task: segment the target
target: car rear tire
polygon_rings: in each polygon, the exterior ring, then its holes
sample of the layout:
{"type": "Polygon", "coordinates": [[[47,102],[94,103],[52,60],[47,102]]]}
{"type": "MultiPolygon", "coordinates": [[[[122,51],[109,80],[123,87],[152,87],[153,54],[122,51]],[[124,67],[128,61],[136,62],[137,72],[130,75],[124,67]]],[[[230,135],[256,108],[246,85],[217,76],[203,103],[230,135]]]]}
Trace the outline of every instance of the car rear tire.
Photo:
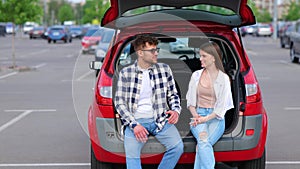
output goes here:
{"type": "Polygon", "coordinates": [[[98,161],[96,158],[96,157],[92,148],[91,149],[91,169],[113,169],[113,168],[112,164],[98,161]]]}
{"type": "Polygon", "coordinates": [[[51,42],[50,38],[48,41],[49,45],[51,42]]]}
{"type": "Polygon", "coordinates": [[[281,37],[280,42],[281,48],[285,48],[285,44],[283,43],[283,39],[281,37]]]}
{"type": "Polygon", "coordinates": [[[261,157],[257,159],[243,162],[238,168],[239,169],[265,169],[266,155],[265,151],[264,150],[262,157],[261,157]]]}
{"type": "Polygon", "coordinates": [[[293,46],[290,48],[290,58],[291,62],[296,63],[298,63],[299,62],[299,58],[295,56],[295,50],[293,46]]]}

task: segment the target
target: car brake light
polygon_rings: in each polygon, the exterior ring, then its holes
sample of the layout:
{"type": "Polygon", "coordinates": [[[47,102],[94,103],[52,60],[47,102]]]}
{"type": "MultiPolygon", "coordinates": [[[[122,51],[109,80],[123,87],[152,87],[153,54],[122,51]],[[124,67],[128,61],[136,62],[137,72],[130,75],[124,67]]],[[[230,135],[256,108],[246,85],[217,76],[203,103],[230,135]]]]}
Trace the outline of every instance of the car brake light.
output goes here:
{"type": "Polygon", "coordinates": [[[98,83],[96,91],[96,100],[99,105],[112,105],[112,81],[111,77],[110,77],[103,71],[102,70],[99,74],[99,79],[102,79],[98,81],[98,83]]]}
{"type": "Polygon", "coordinates": [[[255,131],[254,129],[247,129],[246,132],[246,136],[250,136],[254,135],[255,131]]]}
{"type": "Polygon", "coordinates": [[[252,103],[257,102],[261,100],[261,95],[259,90],[259,86],[256,84],[247,84],[245,85],[246,89],[247,103],[252,103]]]}

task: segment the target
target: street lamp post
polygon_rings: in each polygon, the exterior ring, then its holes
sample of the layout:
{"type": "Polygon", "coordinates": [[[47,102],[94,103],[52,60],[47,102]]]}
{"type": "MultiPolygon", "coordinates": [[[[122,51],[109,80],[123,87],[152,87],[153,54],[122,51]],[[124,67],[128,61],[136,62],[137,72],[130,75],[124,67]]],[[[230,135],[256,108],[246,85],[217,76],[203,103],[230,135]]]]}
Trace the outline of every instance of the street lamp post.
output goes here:
{"type": "Polygon", "coordinates": [[[277,1],[279,0],[274,0],[273,9],[274,9],[273,16],[273,39],[276,40],[277,38],[277,34],[278,30],[276,29],[278,29],[277,24],[277,19],[278,21],[277,17],[278,19],[277,14],[278,2],[277,1]]]}

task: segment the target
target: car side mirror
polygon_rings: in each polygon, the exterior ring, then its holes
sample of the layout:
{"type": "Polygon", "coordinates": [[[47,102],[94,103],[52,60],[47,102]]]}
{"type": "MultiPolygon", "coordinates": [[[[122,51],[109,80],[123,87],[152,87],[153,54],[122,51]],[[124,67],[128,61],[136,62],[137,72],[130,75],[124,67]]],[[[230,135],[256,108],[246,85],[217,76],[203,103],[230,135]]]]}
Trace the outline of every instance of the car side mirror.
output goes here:
{"type": "Polygon", "coordinates": [[[100,70],[102,66],[102,62],[100,61],[91,61],[89,64],[89,68],[93,70],[100,70]]]}

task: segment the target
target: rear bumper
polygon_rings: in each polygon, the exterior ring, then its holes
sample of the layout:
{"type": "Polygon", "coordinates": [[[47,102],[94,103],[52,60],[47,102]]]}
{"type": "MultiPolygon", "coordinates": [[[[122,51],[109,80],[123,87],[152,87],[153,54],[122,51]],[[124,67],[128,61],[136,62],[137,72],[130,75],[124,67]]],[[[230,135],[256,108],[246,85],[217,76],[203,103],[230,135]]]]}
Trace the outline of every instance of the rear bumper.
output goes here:
{"type": "MultiPolygon", "coordinates": [[[[235,130],[229,134],[225,135],[215,144],[214,148],[216,160],[220,162],[229,161],[239,161],[255,159],[260,157],[263,151],[265,145],[267,129],[266,123],[267,117],[266,115],[256,115],[254,116],[249,116],[241,117],[239,124],[235,130]],[[254,129],[254,134],[249,136],[246,135],[246,129],[254,129]]],[[[117,158],[121,158],[123,162],[125,162],[124,149],[123,144],[123,140],[119,133],[115,129],[117,125],[116,124],[114,119],[100,118],[96,118],[96,126],[99,143],[99,145],[94,144],[93,149],[94,147],[95,154],[98,160],[106,162],[118,162],[112,158],[105,158],[108,157],[114,156],[117,158]],[[99,151],[95,151],[95,147],[99,151]]],[[[159,163],[160,157],[164,151],[164,147],[158,142],[154,138],[150,138],[147,143],[142,150],[142,154],[149,157],[144,157],[144,163],[159,163]]],[[[181,158],[179,162],[182,163],[193,163],[195,154],[195,150],[196,144],[194,138],[190,136],[186,136],[183,140],[184,144],[184,153],[181,158]]]]}

